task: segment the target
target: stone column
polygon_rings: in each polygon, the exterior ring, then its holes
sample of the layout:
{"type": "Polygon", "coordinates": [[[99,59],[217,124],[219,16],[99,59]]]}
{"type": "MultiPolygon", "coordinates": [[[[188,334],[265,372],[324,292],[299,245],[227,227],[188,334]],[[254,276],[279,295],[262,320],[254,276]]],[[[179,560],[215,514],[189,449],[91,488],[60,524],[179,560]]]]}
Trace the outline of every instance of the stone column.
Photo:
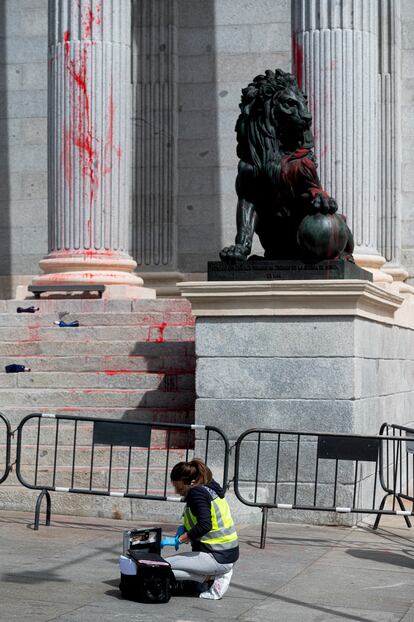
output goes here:
{"type": "Polygon", "coordinates": [[[336,198],[340,212],[344,213],[353,232],[356,245],[355,254],[358,265],[373,271],[375,281],[392,282],[392,277],[379,270],[385,262],[379,251],[378,226],[379,215],[377,189],[378,126],[377,120],[378,40],[377,30],[378,16],[378,0],[292,0],[293,16],[293,47],[295,71],[300,85],[308,96],[313,119],[315,142],[315,151],[320,167],[321,180],[326,190],[336,198]]]}
{"type": "Polygon", "coordinates": [[[90,283],[105,283],[112,294],[122,297],[155,297],[154,291],[142,287],[143,280],[133,272],[137,264],[128,253],[129,231],[131,165],[130,161],[131,75],[131,0],[49,0],[49,88],[48,111],[49,135],[49,255],[39,263],[45,274],[34,279],[33,284],[90,283]]]}
{"type": "MultiPolygon", "coordinates": [[[[393,276],[394,280],[401,282],[408,278],[408,273],[401,264],[401,150],[400,143],[401,129],[400,125],[401,115],[400,111],[401,47],[401,29],[400,0],[379,0],[379,36],[378,109],[378,135],[379,139],[378,166],[379,214],[380,218],[379,239],[380,252],[385,258],[387,262],[383,269],[393,276]]],[[[410,287],[401,283],[401,287],[403,291],[410,287]]]]}

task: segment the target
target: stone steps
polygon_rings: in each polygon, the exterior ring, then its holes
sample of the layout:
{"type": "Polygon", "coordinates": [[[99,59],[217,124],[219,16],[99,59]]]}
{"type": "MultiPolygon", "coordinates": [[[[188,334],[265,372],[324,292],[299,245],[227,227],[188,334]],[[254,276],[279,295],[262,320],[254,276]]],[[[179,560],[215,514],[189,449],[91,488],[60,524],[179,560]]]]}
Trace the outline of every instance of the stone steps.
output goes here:
{"type": "MultiPolygon", "coordinates": [[[[39,372],[74,372],[79,369],[83,372],[105,372],[108,376],[115,375],[119,371],[127,371],[159,373],[174,373],[178,374],[194,373],[195,365],[195,358],[191,342],[178,351],[182,354],[175,356],[167,353],[163,356],[157,356],[154,352],[152,356],[134,355],[63,355],[29,355],[21,354],[10,356],[0,356],[0,376],[5,375],[2,371],[6,365],[14,363],[23,364],[32,370],[31,374],[39,372]]],[[[24,374],[8,374],[7,376],[20,378],[24,374]]]]}
{"type": "MultiPolygon", "coordinates": [[[[143,301],[116,301],[76,299],[42,299],[38,301],[0,301],[0,410],[9,420],[14,430],[26,415],[34,413],[51,413],[84,417],[147,422],[194,423],[195,382],[194,321],[189,303],[181,298],[143,301]],[[76,328],[60,328],[52,323],[64,311],[70,312],[64,316],[65,321],[79,320],[80,326],[76,328]],[[31,368],[30,372],[5,374],[4,365],[19,363],[31,368]],[[16,306],[40,306],[40,311],[34,314],[16,314],[16,306]]],[[[176,462],[186,458],[185,448],[194,442],[193,432],[170,432],[169,440],[165,430],[152,430],[151,437],[149,492],[164,495],[165,472],[176,462]],[[168,443],[172,448],[166,464],[168,443]]],[[[55,449],[56,419],[42,419],[38,458],[38,483],[52,485],[55,449]]],[[[78,423],[75,459],[74,487],[89,487],[93,423],[78,423]]],[[[65,487],[72,486],[73,443],[74,421],[59,422],[59,445],[55,485],[65,487]]],[[[38,418],[24,424],[22,440],[21,471],[27,482],[32,484],[36,457],[38,418]]],[[[78,513],[96,514],[102,506],[108,514],[117,502],[114,498],[98,501],[83,495],[57,495],[60,512],[71,513],[76,506],[78,513]]],[[[34,502],[30,492],[17,483],[13,472],[0,489],[2,507],[13,509],[29,506],[34,502]]],[[[130,489],[138,494],[143,494],[148,453],[146,448],[132,448],[130,489]]],[[[125,490],[129,447],[113,447],[111,490],[125,490]]],[[[100,445],[95,447],[93,487],[104,490],[108,487],[109,446],[100,445]]],[[[1,429],[0,444],[0,459],[4,457],[4,435],[1,429]]],[[[16,454],[16,434],[12,440],[12,461],[16,454]]]]}
{"type": "MultiPolygon", "coordinates": [[[[149,311],[147,312],[122,313],[106,312],[70,312],[61,319],[68,321],[79,320],[84,327],[103,326],[149,326],[162,324],[190,326],[194,326],[194,318],[189,311],[169,311],[163,312],[149,311]]],[[[42,313],[38,312],[34,314],[20,314],[0,313],[0,328],[15,327],[19,328],[28,327],[56,327],[53,322],[60,319],[58,312],[54,313],[42,313]]]]}
{"type": "Polygon", "coordinates": [[[31,414],[45,412],[64,415],[84,417],[93,419],[97,418],[132,421],[171,423],[193,423],[194,414],[193,404],[190,408],[148,407],[126,409],[122,406],[118,407],[98,407],[94,405],[83,407],[63,407],[61,406],[53,408],[33,408],[32,406],[14,407],[7,408],[7,412],[3,409],[2,413],[7,416],[13,429],[16,429],[22,419],[31,414]]]}
{"type": "MultiPolygon", "coordinates": [[[[50,487],[54,485],[60,487],[82,488],[87,489],[90,487],[90,471],[86,468],[82,470],[81,468],[77,469],[73,478],[70,470],[65,471],[61,470],[57,471],[53,485],[53,472],[39,467],[37,485],[50,487]]],[[[93,472],[92,487],[95,490],[100,489],[107,490],[110,482],[110,490],[113,491],[119,490],[123,492],[127,491],[127,480],[128,478],[126,469],[120,469],[114,468],[111,472],[111,477],[109,482],[109,473],[97,467],[93,472]]],[[[145,490],[146,476],[146,471],[143,469],[131,469],[130,473],[128,489],[130,493],[140,494],[144,494],[145,490]]],[[[163,494],[165,481],[165,469],[152,467],[150,477],[148,480],[148,489],[153,491],[157,490],[157,494],[163,494]]],[[[167,494],[174,495],[174,490],[170,483],[169,479],[167,479],[167,494]]],[[[23,468],[21,473],[25,474],[23,468]]],[[[177,458],[175,462],[180,461],[177,458]]]]}
{"type": "Polygon", "coordinates": [[[124,370],[107,370],[109,371],[79,372],[53,372],[49,371],[12,374],[0,373],[0,397],[2,389],[13,388],[48,389],[53,382],[54,389],[67,388],[84,389],[108,389],[157,390],[167,392],[176,392],[182,390],[194,391],[194,372],[159,372],[124,370]]]}
{"type": "Polygon", "coordinates": [[[0,300],[0,313],[9,313],[18,315],[37,316],[47,313],[55,313],[66,311],[73,313],[112,313],[116,314],[123,313],[143,313],[154,312],[158,313],[173,312],[184,312],[191,313],[191,306],[187,299],[181,298],[165,298],[142,300],[105,300],[93,298],[79,298],[63,295],[62,298],[53,297],[49,298],[31,299],[22,301],[14,300],[0,300]],[[30,306],[39,307],[40,311],[33,314],[17,314],[15,310],[19,307],[28,307],[30,306]]]}
{"type": "Polygon", "coordinates": [[[12,342],[20,344],[24,343],[53,342],[57,343],[103,341],[107,342],[118,341],[132,342],[136,341],[148,343],[161,343],[179,341],[192,341],[194,334],[194,326],[184,325],[168,325],[164,322],[154,325],[118,326],[120,325],[103,326],[60,327],[56,326],[44,327],[40,326],[0,327],[0,343],[12,342]]]}
{"type": "MultiPolygon", "coordinates": [[[[0,389],[0,401],[2,413],[6,414],[9,407],[27,406],[32,407],[36,411],[45,412],[44,408],[50,409],[66,407],[81,408],[86,406],[123,407],[127,409],[141,407],[164,407],[185,409],[194,405],[194,390],[168,391],[157,390],[147,391],[143,389],[117,389],[96,387],[87,389],[72,388],[68,389],[56,388],[43,388],[35,390],[16,388],[12,390],[0,389]]],[[[53,377],[50,382],[53,384],[53,377]]]]}
{"type": "MultiPolygon", "coordinates": [[[[95,446],[93,470],[105,472],[109,471],[110,455],[110,446],[95,446]]],[[[57,472],[72,472],[73,446],[58,446],[57,472]]],[[[46,472],[52,472],[54,463],[54,445],[42,444],[38,459],[38,469],[42,469],[46,472]]],[[[90,472],[91,456],[91,443],[87,446],[77,446],[75,454],[75,469],[90,472]]],[[[151,449],[150,462],[151,476],[154,469],[165,474],[166,453],[161,445],[157,446],[154,441],[154,445],[151,449]]],[[[129,447],[115,447],[112,453],[112,469],[126,473],[129,457],[129,447]]],[[[22,452],[21,468],[27,470],[30,480],[34,477],[33,468],[36,456],[36,446],[27,444],[22,452]]],[[[131,467],[141,473],[146,471],[147,453],[147,448],[133,448],[131,452],[131,467]]],[[[173,465],[177,461],[182,460],[186,451],[182,448],[172,448],[170,451],[169,464],[173,465]]],[[[164,440],[159,435],[159,441],[164,440]]]]}
{"type": "Polygon", "coordinates": [[[178,341],[151,342],[135,340],[125,341],[121,340],[107,341],[89,341],[75,340],[72,333],[72,340],[62,341],[49,341],[35,340],[15,342],[0,342],[0,357],[27,356],[45,355],[50,356],[72,356],[76,355],[85,356],[98,356],[117,355],[126,356],[130,355],[149,356],[183,356],[194,355],[194,344],[189,335],[186,341],[178,341]]]}

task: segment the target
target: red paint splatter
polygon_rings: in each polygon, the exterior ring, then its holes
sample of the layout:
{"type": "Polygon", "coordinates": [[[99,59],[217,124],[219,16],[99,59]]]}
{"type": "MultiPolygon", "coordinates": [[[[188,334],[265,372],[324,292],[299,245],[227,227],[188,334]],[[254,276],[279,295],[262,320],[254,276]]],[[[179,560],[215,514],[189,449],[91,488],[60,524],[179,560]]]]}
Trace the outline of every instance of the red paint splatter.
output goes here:
{"type": "Polygon", "coordinates": [[[66,64],[67,70],[73,81],[77,97],[77,102],[72,102],[72,139],[73,143],[78,149],[81,167],[81,171],[83,178],[88,178],[90,183],[90,204],[92,204],[98,184],[98,178],[95,170],[98,164],[95,160],[95,153],[92,145],[93,141],[89,96],[87,88],[87,69],[88,53],[87,48],[81,49],[79,58],[76,60],[70,58],[70,43],[69,45],[70,31],[64,32],[64,40],[66,64]]]}
{"type": "MultiPolygon", "coordinates": [[[[89,193],[90,213],[87,223],[89,246],[92,247],[92,203],[95,198],[98,187],[99,164],[96,151],[93,146],[97,139],[93,137],[90,100],[87,85],[87,75],[88,47],[83,48],[80,52],[79,57],[75,60],[70,57],[70,31],[65,31],[64,36],[64,45],[67,70],[72,80],[76,99],[72,103],[71,131],[65,128],[64,147],[64,158],[65,182],[71,189],[73,179],[71,155],[71,142],[77,149],[79,156],[82,178],[89,183],[89,193]]],[[[115,107],[112,96],[110,96],[108,106],[108,126],[104,148],[104,159],[102,169],[102,175],[112,173],[112,154],[114,150],[119,159],[122,154],[120,147],[115,147],[113,143],[115,107]]]]}
{"type": "Polygon", "coordinates": [[[109,370],[105,370],[102,372],[95,372],[99,374],[103,373],[110,376],[127,374],[142,375],[147,375],[151,374],[153,376],[164,376],[164,372],[154,372],[143,370],[113,370],[107,369],[109,370]]]}
{"type": "Polygon", "coordinates": [[[92,240],[91,223],[91,218],[90,216],[87,220],[88,240],[89,238],[90,244],[91,247],[92,245],[92,240]]]}
{"type": "Polygon", "coordinates": [[[94,21],[94,16],[92,11],[90,7],[86,7],[85,11],[82,17],[83,33],[84,38],[89,38],[91,33],[93,21],[94,21]]]}
{"type": "Polygon", "coordinates": [[[69,45],[70,33],[69,31],[65,31],[64,34],[65,56],[66,54],[66,57],[69,53],[70,49],[69,45]]]}
{"type": "Polygon", "coordinates": [[[100,15],[101,11],[101,6],[98,2],[95,9],[96,13],[95,18],[95,22],[98,26],[101,25],[101,19],[100,15]]]}
{"type": "Polygon", "coordinates": [[[115,251],[102,249],[97,250],[93,249],[81,250],[70,250],[62,249],[56,253],[60,256],[71,256],[78,255],[83,257],[85,255],[96,255],[108,257],[112,257],[112,261],[114,262],[118,261],[122,261],[122,258],[117,257],[113,257],[115,251]]]}
{"type": "MultiPolygon", "coordinates": [[[[101,26],[101,16],[100,18],[101,6],[98,2],[95,7],[95,12],[89,7],[84,7],[82,15],[82,26],[83,28],[82,39],[86,39],[90,38],[92,31],[93,23],[97,26],[101,26]]],[[[81,6],[79,0],[78,2],[79,9],[81,6]]]]}
{"type": "Polygon", "coordinates": [[[299,88],[302,88],[303,82],[303,48],[299,43],[297,39],[297,35],[295,32],[292,39],[294,68],[299,88]]]}
{"type": "Polygon", "coordinates": [[[146,342],[157,343],[164,343],[165,341],[164,335],[164,331],[167,325],[166,321],[161,323],[161,324],[154,325],[149,327],[148,334],[146,341],[146,342]],[[156,338],[154,340],[152,337],[152,331],[155,329],[159,331],[156,338]]]}

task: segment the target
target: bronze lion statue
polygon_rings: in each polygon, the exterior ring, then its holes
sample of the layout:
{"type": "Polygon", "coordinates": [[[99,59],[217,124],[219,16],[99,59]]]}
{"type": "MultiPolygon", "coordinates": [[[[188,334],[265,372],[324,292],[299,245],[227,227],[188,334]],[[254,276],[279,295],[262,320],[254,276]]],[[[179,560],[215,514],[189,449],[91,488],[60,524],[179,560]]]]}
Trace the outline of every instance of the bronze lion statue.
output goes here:
{"type": "Polygon", "coordinates": [[[312,118],[307,106],[307,98],[300,89],[294,76],[277,69],[258,76],[243,90],[240,106],[241,111],[236,124],[237,142],[237,153],[239,160],[236,188],[238,198],[237,211],[237,233],[234,245],[224,248],[220,253],[220,258],[226,262],[245,261],[251,253],[253,234],[257,233],[264,250],[264,259],[310,259],[315,260],[338,258],[352,259],[353,238],[343,216],[336,215],[337,202],[324,191],[318,178],[316,161],[312,150],[314,145],[311,130],[312,118]],[[322,229],[327,233],[324,244],[322,229]],[[318,216],[314,220],[305,218],[310,216],[318,216]]]}

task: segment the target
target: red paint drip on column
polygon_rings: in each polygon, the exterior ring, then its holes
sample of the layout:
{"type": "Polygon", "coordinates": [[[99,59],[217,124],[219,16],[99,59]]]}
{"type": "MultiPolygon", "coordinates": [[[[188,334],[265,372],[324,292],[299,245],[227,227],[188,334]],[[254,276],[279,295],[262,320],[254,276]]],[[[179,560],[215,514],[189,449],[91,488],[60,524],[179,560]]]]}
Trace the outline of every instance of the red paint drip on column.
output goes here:
{"type": "Polygon", "coordinates": [[[303,47],[299,44],[296,33],[294,33],[292,38],[294,66],[297,80],[299,88],[302,88],[303,84],[303,47]]]}
{"type": "MultiPolygon", "coordinates": [[[[83,29],[82,38],[86,39],[90,38],[94,22],[97,27],[101,25],[100,11],[101,13],[101,7],[100,3],[96,3],[95,11],[94,13],[90,7],[85,7],[82,14],[82,25],[83,29]]],[[[79,8],[81,8],[80,1],[78,1],[79,8]]]]}
{"type": "Polygon", "coordinates": [[[89,192],[84,189],[84,194],[89,198],[90,214],[88,221],[88,227],[89,245],[92,246],[91,225],[92,205],[98,186],[98,162],[93,145],[94,138],[92,128],[92,122],[87,80],[88,48],[84,46],[80,51],[78,58],[72,59],[70,55],[70,31],[64,31],[64,48],[67,72],[70,77],[72,84],[71,119],[71,129],[65,131],[64,147],[65,151],[65,181],[71,189],[73,179],[72,162],[68,157],[71,150],[71,143],[75,146],[78,152],[81,176],[84,182],[84,188],[89,185],[89,192]]]}
{"type": "Polygon", "coordinates": [[[108,105],[108,126],[106,139],[104,147],[104,160],[102,168],[102,175],[112,173],[113,164],[112,163],[112,154],[113,150],[114,150],[119,160],[122,156],[122,151],[120,147],[115,147],[113,143],[114,125],[115,107],[112,96],[110,94],[108,105]]]}
{"type": "Polygon", "coordinates": [[[102,168],[102,175],[104,175],[112,172],[112,160],[113,138],[114,112],[114,105],[112,96],[109,96],[108,113],[109,117],[108,122],[108,126],[106,139],[104,147],[104,160],[102,168]]]}

